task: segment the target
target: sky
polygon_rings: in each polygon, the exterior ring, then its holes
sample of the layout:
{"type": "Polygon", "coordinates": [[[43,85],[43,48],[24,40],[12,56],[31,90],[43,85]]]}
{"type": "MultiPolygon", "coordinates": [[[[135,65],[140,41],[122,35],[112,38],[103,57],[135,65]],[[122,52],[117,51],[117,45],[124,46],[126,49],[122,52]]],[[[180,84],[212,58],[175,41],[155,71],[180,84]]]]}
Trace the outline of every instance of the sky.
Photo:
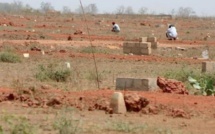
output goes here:
{"type": "MultiPolygon", "coordinates": [[[[195,11],[197,15],[202,16],[215,16],[215,10],[214,5],[215,1],[213,0],[81,0],[83,5],[86,6],[90,4],[96,4],[97,7],[99,11],[99,13],[113,13],[118,7],[122,6],[126,7],[131,6],[136,13],[141,7],[145,7],[148,8],[148,12],[151,13],[153,12],[157,14],[161,13],[165,13],[166,14],[170,13],[172,9],[176,10],[181,7],[189,7],[193,9],[193,11],[195,11]]],[[[80,5],[80,0],[0,0],[0,2],[4,2],[11,3],[15,1],[20,1],[24,4],[28,4],[32,7],[37,9],[41,8],[40,7],[41,2],[46,2],[51,3],[52,6],[57,10],[62,10],[63,6],[67,6],[68,7],[73,11],[75,11],[80,5]]]]}

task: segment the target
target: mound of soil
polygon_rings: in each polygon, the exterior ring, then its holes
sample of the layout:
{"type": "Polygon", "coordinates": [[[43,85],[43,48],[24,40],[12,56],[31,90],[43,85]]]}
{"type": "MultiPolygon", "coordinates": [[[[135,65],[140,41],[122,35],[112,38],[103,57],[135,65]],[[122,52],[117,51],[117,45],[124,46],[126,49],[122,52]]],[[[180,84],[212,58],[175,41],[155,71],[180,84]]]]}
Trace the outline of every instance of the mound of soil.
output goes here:
{"type": "Polygon", "coordinates": [[[146,107],[149,103],[149,101],[145,98],[141,96],[140,96],[137,94],[133,94],[129,93],[131,94],[126,94],[124,97],[125,102],[127,111],[133,111],[138,112],[142,110],[142,108],[146,107]]]}
{"type": "Polygon", "coordinates": [[[157,80],[157,84],[160,88],[162,91],[162,92],[167,93],[183,94],[187,94],[188,95],[189,93],[182,82],[176,80],[163,78],[162,77],[158,77],[157,80]]]}

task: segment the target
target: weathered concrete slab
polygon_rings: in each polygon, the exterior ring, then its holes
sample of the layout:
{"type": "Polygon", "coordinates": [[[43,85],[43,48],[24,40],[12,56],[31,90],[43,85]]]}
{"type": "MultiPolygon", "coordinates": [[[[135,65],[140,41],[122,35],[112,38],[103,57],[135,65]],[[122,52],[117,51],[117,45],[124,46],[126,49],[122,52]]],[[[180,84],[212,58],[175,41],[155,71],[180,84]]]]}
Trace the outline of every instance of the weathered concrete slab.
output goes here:
{"type": "Polygon", "coordinates": [[[112,96],[110,104],[111,109],[112,107],[113,113],[118,114],[122,114],[127,112],[126,108],[123,94],[120,92],[115,92],[112,96]]]}
{"type": "Polygon", "coordinates": [[[139,42],[147,42],[147,37],[140,37],[139,40],[139,42]]]}
{"type": "Polygon", "coordinates": [[[155,37],[148,37],[147,40],[147,42],[157,42],[157,38],[155,37]]]}
{"type": "Polygon", "coordinates": [[[151,48],[153,49],[157,49],[159,45],[159,42],[151,42],[151,48]]]}
{"type": "Polygon", "coordinates": [[[131,43],[133,42],[127,42],[123,43],[123,53],[127,54],[132,53],[136,55],[150,55],[151,53],[151,43],[149,42],[140,43],[139,41],[139,43],[135,42],[131,43]]]}
{"type": "Polygon", "coordinates": [[[202,63],[202,72],[209,73],[215,73],[215,62],[213,61],[205,61],[203,62],[202,63]]]}
{"type": "Polygon", "coordinates": [[[116,81],[116,90],[124,90],[122,89],[131,90],[136,90],[149,91],[158,89],[157,82],[157,78],[139,78],[141,79],[135,78],[117,78],[116,81]]]}

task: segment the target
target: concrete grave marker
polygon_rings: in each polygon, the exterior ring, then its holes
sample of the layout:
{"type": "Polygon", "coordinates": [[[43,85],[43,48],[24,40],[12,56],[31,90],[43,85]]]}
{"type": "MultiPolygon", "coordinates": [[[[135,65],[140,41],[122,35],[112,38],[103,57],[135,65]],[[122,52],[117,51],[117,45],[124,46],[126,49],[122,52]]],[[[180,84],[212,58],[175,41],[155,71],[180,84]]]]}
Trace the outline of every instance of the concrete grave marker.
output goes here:
{"type": "Polygon", "coordinates": [[[113,112],[113,113],[118,114],[122,114],[127,112],[126,108],[123,94],[120,92],[114,92],[114,93],[111,98],[110,107],[112,108],[113,112]]]}

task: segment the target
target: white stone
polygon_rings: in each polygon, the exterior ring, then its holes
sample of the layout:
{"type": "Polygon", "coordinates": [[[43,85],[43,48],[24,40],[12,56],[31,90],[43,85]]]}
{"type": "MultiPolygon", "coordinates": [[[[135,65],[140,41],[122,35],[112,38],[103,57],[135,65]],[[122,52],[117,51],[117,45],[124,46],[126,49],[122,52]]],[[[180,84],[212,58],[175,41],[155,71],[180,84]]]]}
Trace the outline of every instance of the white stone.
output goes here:
{"type": "Polygon", "coordinates": [[[23,55],[25,58],[29,58],[29,53],[23,53],[23,55]]]}
{"type": "Polygon", "coordinates": [[[113,113],[118,114],[123,114],[127,112],[126,108],[123,94],[120,92],[114,92],[114,93],[111,98],[110,107],[112,108],[113,112],[113,113]]]}

